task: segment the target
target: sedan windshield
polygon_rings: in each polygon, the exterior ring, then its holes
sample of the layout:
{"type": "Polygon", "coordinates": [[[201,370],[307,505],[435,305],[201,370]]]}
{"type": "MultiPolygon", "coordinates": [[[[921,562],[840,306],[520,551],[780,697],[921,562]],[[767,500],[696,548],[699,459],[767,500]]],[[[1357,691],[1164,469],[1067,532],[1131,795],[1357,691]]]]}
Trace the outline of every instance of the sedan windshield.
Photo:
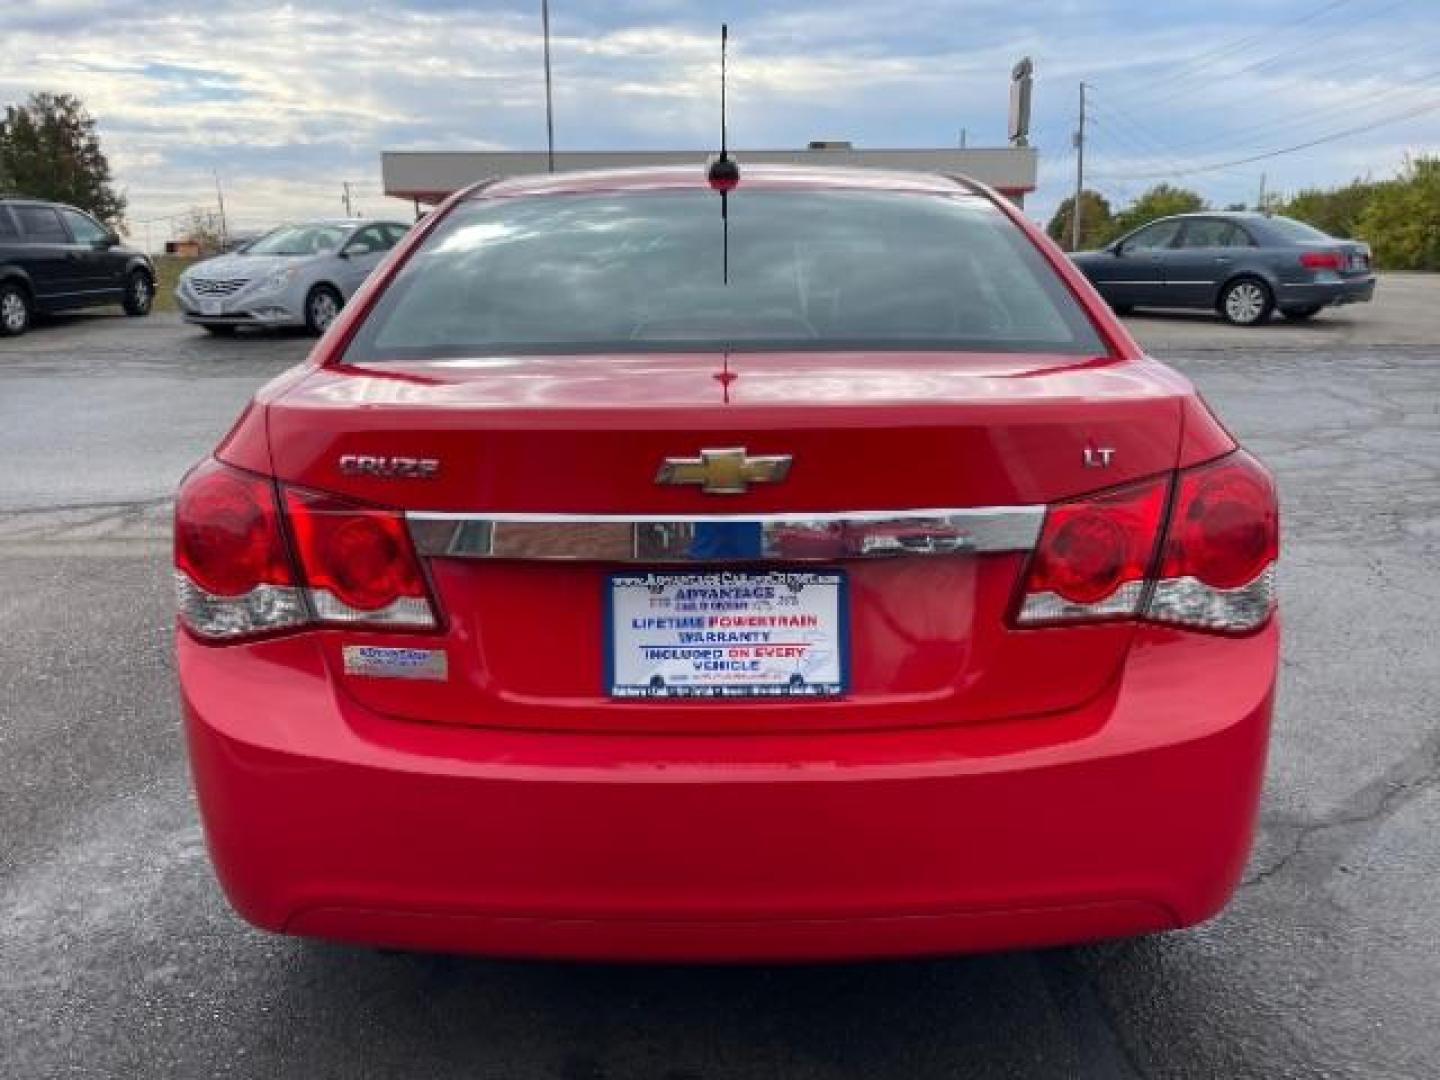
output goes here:
{"type": "Polygon", "coordinates": [[[261,237],[243,249],[243,254],[290,256],[305,256],[330,252],[338,249],[347,231],[345,227],[328,225],[283,226],[261,237]]]}
{"type": "Polygon", "coordinates": [[[1037,249],[997,207],[978,197],[859,191],[741,191],[729,196],[727,230],[719,197],[709,191],[650,191],[481,199],[456,208],[427,240],[379,301],[345,354],[350,362],[541,352],[749,349],[938,349],[1098,354],[1104,351],[1084,311],[1037,249]]]}

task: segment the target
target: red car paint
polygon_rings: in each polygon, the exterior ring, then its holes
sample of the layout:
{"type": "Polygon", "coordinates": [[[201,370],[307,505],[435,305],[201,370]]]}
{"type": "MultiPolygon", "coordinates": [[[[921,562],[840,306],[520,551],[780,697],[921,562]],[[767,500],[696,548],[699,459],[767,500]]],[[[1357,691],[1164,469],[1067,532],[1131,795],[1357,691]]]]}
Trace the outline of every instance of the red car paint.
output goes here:
{"type": "MultiPolygon", "coordinates": [[[[434,612],[433,626],[313,625],[219,641],[178,630],[179,672],[192,762],[213,863],[237,911],[264,929],[381,944],[493,954],[628,959],[760,960],[920,954],[1055,943],[1181,927],[1212,916],[1229,898],[1249,850],[1265,752],[1279,636],[1273,614],[1231,632],[1133,615],[1025,624],[1022,605],[1039,572],[1035,551],[828,560],[849,572],[850,686],[839,699],[635,700],[610,698],[600,680],[605,562],[532,559],[522,532],[513,559],[424,558],[418,602],[434,612]],[[357,644],[444,652],[445,679],[374,678],[347,670],[343,649],[357,644]]],[[[1184,379],[1143,355],[1081,274],[1006,201],[996,200],[1083,305],[1108,350],[1101,356],[873,351],[704,355],[520,356],[474,364],[344,365],[345,347],[398,270],[464,200],[702,186],[702,171],[657,170],[510,181],[453,197],[391,254],[302,366],[265,387],[215,453],[219,462],[283,493],[276,506],[335,505],[460,514],[705,515],[1052,506],[1042,545],[1071,516],[1084,517],[1095,493],[1138,483],[1151,516],[1203,510],[1207,462],[1229,478],[1212,490],[1272,502],[1256,566],[1274,558],[1273,495],[1184,379]],[[697,487],[656,486],[655,463],[708,445],[794,455],[790,476],[719,504],[697,487]],[[340,457],[355,454],[439,461],[430,479],[341,471],[340,457]],[[1111,468],[1087,466],[1085,448],[1109,450],[1111,468]]],[[[924,195],[955,193],[954,180],[898,174],[748,170],[741,189],[862,187],[924,195]]],[[[1156,593],[1164,520],[1142,536],[1139,572],[1156,593]]],[[[781,557],[813,558],[814,534],[784,538],[781,557]]],[[[1180,582],[1187,568],[1174,539],[1163,560],[1180,582]]],[[[293,553],[297,522],[283,526],[293,553]]]]}

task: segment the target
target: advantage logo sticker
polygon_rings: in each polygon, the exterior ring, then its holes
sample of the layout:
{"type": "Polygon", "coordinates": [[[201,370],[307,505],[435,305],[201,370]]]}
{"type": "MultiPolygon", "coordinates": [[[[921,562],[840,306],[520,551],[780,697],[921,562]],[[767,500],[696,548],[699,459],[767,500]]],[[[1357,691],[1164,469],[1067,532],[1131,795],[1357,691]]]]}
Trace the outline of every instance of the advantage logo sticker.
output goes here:
{"type": "Polygon", "coordinates": [[[447,653],[443,650],[386,647],[363,645],[347,645],[342,648],[344,670],[346,674],[369,677],[443,681],[448,678],[447,653]]]}

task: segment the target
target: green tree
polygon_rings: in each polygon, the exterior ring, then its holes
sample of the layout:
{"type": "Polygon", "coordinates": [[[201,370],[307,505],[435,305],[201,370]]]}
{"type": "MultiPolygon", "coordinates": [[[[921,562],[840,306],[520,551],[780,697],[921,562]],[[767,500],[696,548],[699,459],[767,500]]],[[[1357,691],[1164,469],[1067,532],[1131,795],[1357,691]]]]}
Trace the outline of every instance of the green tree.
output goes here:
{"type": "Polygon", "coordinates": [[[122,228],[126,200],[113,186],[109,163],[100,145],[95,122],[79,99],[69,94],[35,93],[24,104],[7,106],[0,122],[0,194],[15,194],[67,203],[86,210],[112,227],[122,228]]]}
{"type": "Polygon", "coordinates": [[[1146,191],[1129,206],[1115,216],[1113,236],[1118,236],[1129,232],[1157,218],[1206,209],[1206,205],[1200,194],[1165,183],[1160,183],[1146,191]]]}
{"type": "Polygon", "coordinates": [[[1408,160],[1395,181],[1378,185],[1358,216],[1355,233],[1371,245],[1377,265],[1390,270],[1440,270],[1440,157],[1422,156],[1408,160]]]}
{"type": "Polygon", "coordinates": [[[1365,209],[1381,189],[1388,186],[1388,182],[1374,182],[1357,179],[1346,186],[1330,190],[1306,189],[1283,201],[1273,208],[1276,212],[1305,222],[1333,236],[1347,238],[1356,237],[1360,219],[1365,209]]]}
{"type": "MultiPolygon", "coordinates": [[[[1081,193],[1081,250],[1103,246],[1113,234],[1112,207],[1104,196],[1092,190],[1084,189],[1081,193]]],[[[1073,233],[1072,222],[1074,196],[1062,200],[1046,227],[1047,234],[1059,243],[1064,250],[1070,250],[1073,233]]]]}

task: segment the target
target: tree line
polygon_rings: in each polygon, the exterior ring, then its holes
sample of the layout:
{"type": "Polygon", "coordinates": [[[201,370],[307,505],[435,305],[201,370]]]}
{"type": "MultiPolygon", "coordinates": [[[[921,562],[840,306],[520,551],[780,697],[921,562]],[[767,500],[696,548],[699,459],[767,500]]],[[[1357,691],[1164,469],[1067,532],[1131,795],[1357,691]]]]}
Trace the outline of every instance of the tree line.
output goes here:
{"type": "Polygon", "coordinates": [[[68,94],[35,93],[23,104],[6,106],[0,118],[0,195],[12,195],[66,203],[86,211],[113,228],[123,229],[126,198],[114,188],[109,162],[100,145],[95,121],[78,98],[68,94]]]}
{"type": "MultiPolygon", "coordinates": [[[[1298,219],[1336,237],[1360,240],[1370,244],[1376,266],[1389,271],[1440,271],[1440,156],[1423,155],[1408,159],[1395,176],[1385,180],[1359,179],[1332,189],[1308,188],[1288,196],[1267,197],[1263,211],[1298,219]]],[[[1118,210],[1100,193],[1087,189],[1081,192],[1081,249],[1099,248],[1160,216],[1211,209],[1199,193],[1162,182],[1146,191],[1128,205],[1118,210]]],[[[1074,198],[1065,198],[1047,224],[1047,233],[1069,250],[1074,198]]],[[[1233,204],[1221,209],[1240,210],[1247,207],[1233,204]]]]}

